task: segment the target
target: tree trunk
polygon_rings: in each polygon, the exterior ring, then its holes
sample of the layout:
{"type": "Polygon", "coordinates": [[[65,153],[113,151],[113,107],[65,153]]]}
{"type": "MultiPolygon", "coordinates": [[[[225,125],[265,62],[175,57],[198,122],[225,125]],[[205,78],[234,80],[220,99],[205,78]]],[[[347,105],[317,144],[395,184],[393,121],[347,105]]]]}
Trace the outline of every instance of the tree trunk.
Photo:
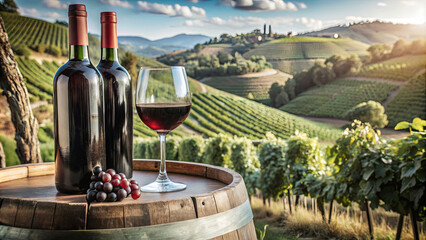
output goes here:
{"type": "Polygon", "coordinates": [[[418,240],[420,239],[419,232],[416,219],[415,216],[415,212],[412,208],[411,210],[411,214],[410,212],[411,219],[412,229],[414,237],[414,240],[418,240]]]}
{"type": "Polygon", "coordinates": [[[332,223],[331,222],[332,215],[333,205],[334,200],[331,200],[330,202],[329,209],[330,207],[329,212],[328,224],[332,223]]]}
{"type": "Polygon", "coordinates": [[[295,201],[295,206],[298,206],[299,202],[299,200],[300,196],[298,195],[297,194],[295,201]]]}
{"type": "Polygon", "coordinates": [[[402,229],[403,229],[404,215],[402,214],[400,214],[397,227],[397,231],[395,240],[399,240],[401,239],[402,229]]]}
{"type": "Polygon", "coordinates": [[[0,141],[0,168],[5,168],[6,166],[6,162],[5,155],[2,144],[0,141]]]}
{"type": "Polygon", "coordinates": [[[367,219],[369,230],[370,238],[373,239],[374,239],[374,232],[373,221],[370,207],[369,206],[368,200],[365,200],[365,204],[366,210],[367,219]]]}
{"type": "Polygon", "coordinates": [[[12,121],[15,128],[15,138],[17,146],[16,152],[22,164],[29,163],[37,163],[42,162],[40,154],[38,137],[38,123],[32,112],[27,90],[24,80],[19,70],[9,42],[4,23],[2,18],[0,16],[0,86],[3,90],[2,94],[6,96],[10,108],[12,121]]]}
{"type": "Polygon", "coordinates": [[[283,207],[284,213],[286,208],[285,205],[285,195],[282,199],[283,203],[283,207]]]}
{"type": "Polygon", "coordinates": [[[288,189],[288,198],[289,208],[290,214],[292,214],[292,210],[291,201],[290,189],[288,189]]]}
{"type": "Polygon", "coordinates": [[[266,200],[265,197],[262,197],[263,201],[263,205],[265,208],[266,204],[266,200]]]}

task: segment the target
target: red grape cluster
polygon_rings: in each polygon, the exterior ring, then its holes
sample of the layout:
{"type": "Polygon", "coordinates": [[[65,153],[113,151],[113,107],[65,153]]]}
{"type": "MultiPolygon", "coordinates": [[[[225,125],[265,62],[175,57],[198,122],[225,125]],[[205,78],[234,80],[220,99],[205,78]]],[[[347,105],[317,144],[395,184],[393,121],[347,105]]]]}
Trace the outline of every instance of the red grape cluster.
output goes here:
{"type": "Polygon", "coordinates": [[[112,169],[108,169],[105,173],[100,166],[96,166],[93,170],[93,175],[91,176],[91,180],[90,187],[87,192],[86,198],[89,203],[94,201],[101,202],[112,202],[121,201],[131,195],[134,200],[138,199],[141,194],[140,188],[138,182],[134,180],[129,181],[126,177],[124,173],[116,173],[116,171],[112,169]]]}

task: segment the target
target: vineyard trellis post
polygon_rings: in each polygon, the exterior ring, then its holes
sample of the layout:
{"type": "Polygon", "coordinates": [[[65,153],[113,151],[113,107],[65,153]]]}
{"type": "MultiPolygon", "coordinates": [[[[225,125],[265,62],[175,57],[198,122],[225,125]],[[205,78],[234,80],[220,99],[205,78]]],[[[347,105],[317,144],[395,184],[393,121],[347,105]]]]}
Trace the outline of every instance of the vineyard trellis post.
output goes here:
{"type": "Polygon", "coordinates": [[[291,198],[290,190],[289,188],[288,191],[288,195],[287,195],[288,197],[288,201],[290,214],[292,214],[291,198]]]}
{"type": "Polygon", "coordinates": [[[15,128],[15,138],[17,146],[16,152],[22,164],[29,163],[37,163],[42,162],[39,148],[38,131],[38,123],[32,112],[27,89],[25,85],[25,82],[18,68],[17,63],[10,45],[2,17],[0,15],[0,86],[3,90],[2,94],[6,96],[10,108],[12,121],[15,128]]]}
{"type": "Polygon", "coordinates": [[[411,221],[412,227],[414,238],[414,240],[420,240],[419,232],[416,219],[415,215],[415,211],[412,207],[410,210],[411,221]]]}
{"type": "Polygon", "coordinates": [[[333,205],[334,200],[332,199],[330,202],[329,207],[329,211],[328,224],[332,223],[331,222],[332,215],[333,205]]]}

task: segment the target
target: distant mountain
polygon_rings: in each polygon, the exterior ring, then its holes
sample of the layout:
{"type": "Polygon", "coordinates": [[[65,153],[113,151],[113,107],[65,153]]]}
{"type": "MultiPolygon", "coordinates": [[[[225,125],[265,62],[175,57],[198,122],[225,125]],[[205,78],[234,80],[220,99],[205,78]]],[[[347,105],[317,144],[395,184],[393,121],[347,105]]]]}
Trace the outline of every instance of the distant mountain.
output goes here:
{"type": "Polygon", "coordinates": [[[175,36],[156,40],[149,40],[149,39],[137,36],[119,36],[118,39],[120,46],[125,50],[134,52],[136,54],[146,57],[155,57],[167,53],[179,50],[187,49],[191,48],[198,43],[203,43],[212,38],[204,35],[198,35],[180,34],[175,36]]]}
{"type": "Polygon", "coordinates": [[[198,43],[203,43],[212,38],[204,35],[194,35],[184,34],[180,34],[175,36],[167,38],[160,39],[155,41],[154,42],[160,45],[182,46],[186,48],[191,48],[198,43]]]}
{"type": "Polygon", "coordinates": [[[419,25],[409,24],[399,24],[387,23],[375,21],[376,22],[362,23],[358,23],[348,26],[338,26],[332,27],[318,31],[301,34],[303,36],[328,36],[332,35],[336,33],[344,37],[348,38],[369,44],[382,43],[392,44],[396,41],[400,39],[410,40],[414,40],[418,38],[426,38],[426,24],[419,25]]]}

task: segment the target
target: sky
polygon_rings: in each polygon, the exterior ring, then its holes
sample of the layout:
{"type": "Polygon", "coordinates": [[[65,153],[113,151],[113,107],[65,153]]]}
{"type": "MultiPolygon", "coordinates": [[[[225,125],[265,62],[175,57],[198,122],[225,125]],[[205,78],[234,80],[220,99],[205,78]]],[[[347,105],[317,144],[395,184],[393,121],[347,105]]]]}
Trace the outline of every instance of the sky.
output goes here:
{"type": "Polygon", "coordinates": [[[15,0],[22,15],[38,18],[53,22],[57,19],[67,21],[67,8],[69,4],[78,3],[85,4],[88,14],[88,29],[91,34],[100,34],[100,12],[107,11],[117,11],[118,25],[118,36],[139,36],[154,40],[183,33],[190,34],[201,34],[213,37],[219,36],[223,33],[232,34],[250,32],[254,29],[263,29],[263,24],[271,24],[273,32],[284,33],[290,32],[299,33],[317,30],[332,26],[365,20],[378,20],[397,23],[425,24],[426,20],[426,0],[296,0],[292,1],[274,0],[148,0],[141,1],[137,0],[39,0],[35,1],[27,0],[15,0]]]}

